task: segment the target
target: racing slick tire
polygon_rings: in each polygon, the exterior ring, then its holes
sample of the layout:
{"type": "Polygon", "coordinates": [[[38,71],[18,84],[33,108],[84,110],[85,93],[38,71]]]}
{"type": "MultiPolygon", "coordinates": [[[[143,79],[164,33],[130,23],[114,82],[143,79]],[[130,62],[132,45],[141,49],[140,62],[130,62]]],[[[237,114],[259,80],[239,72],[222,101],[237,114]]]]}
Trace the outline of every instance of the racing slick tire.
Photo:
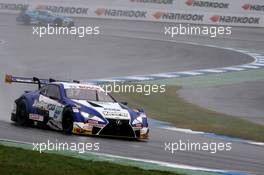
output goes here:
{"type": "Polygon", "coordinates": [[[63,111],[62,127],[64,133],[67,134],[71,134],[73,129],[73,112],[71,108],[65,108],[64,113],[63,111]]]}
{"type": "Polygon", "coordinates": [[[63,26],[63,22],[62,19],[58,19],[60,18],[54,20],[54,25],[58,27],[62,27],[63,26]]]}
{"type": "Polygon", "coordinates": [[[67,27],[69,28],[74,27],[75,23],[74,25],[74,22],[70,22],[68,26],[67,27]]]}
{"type": "Polygon", "coordinates": [[[29,114],[27,108],[27,101],[24,99],[20,99],[22,100],[19,100],[17,104],[16,119],[17,119],[16,121],[19,125],[24,126],[30,125],[29,124],[30,120],[29,119],[29,114]]]}

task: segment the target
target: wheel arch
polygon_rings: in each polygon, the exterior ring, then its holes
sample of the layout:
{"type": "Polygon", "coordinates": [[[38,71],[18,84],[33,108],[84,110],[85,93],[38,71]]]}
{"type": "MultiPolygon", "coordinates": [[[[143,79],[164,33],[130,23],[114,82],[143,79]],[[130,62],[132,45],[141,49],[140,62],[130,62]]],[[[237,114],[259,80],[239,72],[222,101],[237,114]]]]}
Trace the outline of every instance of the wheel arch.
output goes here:
{"type": "Polygon", "coordinates": [[[56,17],[53,21],[54,25],[58,25],[56,26],[61,27],[63,23],[63,19],[59,17],[56,17]],[[58,23],[59,21],[59,25],[58,23]]]}

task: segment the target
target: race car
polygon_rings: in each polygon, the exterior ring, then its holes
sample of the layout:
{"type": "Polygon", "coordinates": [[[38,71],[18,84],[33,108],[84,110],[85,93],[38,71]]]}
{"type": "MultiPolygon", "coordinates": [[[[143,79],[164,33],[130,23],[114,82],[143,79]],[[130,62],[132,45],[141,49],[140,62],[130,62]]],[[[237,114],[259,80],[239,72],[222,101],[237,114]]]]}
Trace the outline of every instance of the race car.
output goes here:
{"type": "Polygon", "coordinates": [[[27,91],[15,100],[13,109],[11,115],[11,120],[21,125],[26,126],[32,125],[38,127],[47,127],[55,130],[62,131],[67,134],[75,134],[92,135],[141,139],[147,139],[149,131],[147,117],[143,109],[139,109],[137,110],[129,108],[125,102],[121,103],[114,99],[110,94],[105,92],[104,89],[97,85],[85,83],[78,81],[69,82],[65,81],[57,81],[53,79],[46,79],[18,77],[10,75],[5,75],[5,83],[21,83],[38,84],[38,90],[32,91],[27,91]]]}
{"type": "Polygon", "coordinates": [[[28,25],[42,25],[44,26],[48,25],[60,27],[70,27],[74,26],[74,20],[68,17],[54,15],[51,11],[45,10],[37,9],[35,10],[22,10],[20,14],[17,16],[16,21],[23,24],[28,25]]]}

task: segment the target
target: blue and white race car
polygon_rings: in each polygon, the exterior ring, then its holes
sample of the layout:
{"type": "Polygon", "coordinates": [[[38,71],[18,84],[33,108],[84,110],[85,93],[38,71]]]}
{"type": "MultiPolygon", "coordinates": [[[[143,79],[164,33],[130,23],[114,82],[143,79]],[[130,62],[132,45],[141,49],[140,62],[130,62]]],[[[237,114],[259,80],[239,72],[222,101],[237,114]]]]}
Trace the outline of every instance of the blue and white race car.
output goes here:
{"type": "Polygon", "coordinates": [[[39,89],[35,91],[27,91],[15,100],[14,107],[11,116],[11,120],[23,126],[33,125],[39,127],[49,128],[61,131],[68,134],[72,133],[77,134],[122,137],[140,139],[147,139],[149,131],[148,126],[148,121],[145,113],[143,109],[139,110],[135,110],[128,107],[126,103],[118,103],[111,95],[106,93],[100,86],[89,84],[82,84],[78,82],[70,82],[56,81],[52,79],[47,80],[43,79],[33,78],[15,77],[7,74],[5,78],[6,83],[13,83],[11,82],[21,83],[38,84],[39,89]]]}
{"type": "Polygon", "coordinates": [[[58,16],[54,14],[50,11],[46,10],[41,10],[38,9],[34,10],[24,10],[17,16],[16,21],[23,24],[28,25],[41,25],[45,26],[48,25],[60,27],[70,27],[74,26],[74,22],[72,18],[62,16],[58,16]]]}

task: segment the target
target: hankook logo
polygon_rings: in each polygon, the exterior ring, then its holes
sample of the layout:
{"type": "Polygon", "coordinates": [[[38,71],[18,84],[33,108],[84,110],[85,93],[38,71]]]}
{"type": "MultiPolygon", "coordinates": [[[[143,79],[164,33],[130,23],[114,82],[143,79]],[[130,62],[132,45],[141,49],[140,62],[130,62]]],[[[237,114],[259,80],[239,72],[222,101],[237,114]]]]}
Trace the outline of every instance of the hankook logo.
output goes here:
{"type": "Polygon", "coordinates": [[[260,18],[258,17],[252,17],[236,16],[223,16],[215,15],[210,18],[212,22],[217,23],[233,23],[250,24],[259,24],[260,18]]]}
{"type": "Polygon", "coordinates": [[[139,18],[146,18],[147,11],[146,13],[146,11],[132,10],[120,10],[112,9],[98,8],[95,12],[96,15],[99,16],[109,16],[122,17],[139,18]]]}
{"type": "Polygon", "coordinates": [[[167,19],[171,20],[188,21],[203,21],[204,15],[196,14],[191,14],[175,13],[167,13],[161,12],[157,12],[153,14],[153,17],[156,19],[167,19]]]}
{"type": "Polygon", "coordinates": [[[129,0],[133,3],[148,3],[151,4],[149,3],[154,4],[173,4],[173,0],[129,0]]]}
{"type": "Polygon", "coordinates": [[[86,15],[88,14],[88,10],[90,9],[86,8],[80,7],[75,7],[67,6],[69,7],[59,6],[51,6],[43,5],[39,5],[35,8],[38,9],[43,9],[52,11],[54,13],[72,14],[79,14],[86,15]]]}
{"type": "Polygon", "coordinates": [[[245,10],[250,11],[264,11],[264,5],[260,5],[256,4],[255,5],[251,4],[245,4],[241,7],[245,10]]]}
{"type": "Polygon", "coordinates": [[[27,4],[21,4],[23,3],[19,4],[7,3],[0,3],[0,9],[8,10],[12,10],[16,11],[24,9],[26,9],[30,6],[27,4]]]}
{"type": "Polygon", "coordinates": [[[227,3],[219,2],[203,1],[191,0],[187,0],[185,3],[186,5],[196,7],[214,8],[226,9],[230,7],[228,6],[231,4],[227,3]]]}

